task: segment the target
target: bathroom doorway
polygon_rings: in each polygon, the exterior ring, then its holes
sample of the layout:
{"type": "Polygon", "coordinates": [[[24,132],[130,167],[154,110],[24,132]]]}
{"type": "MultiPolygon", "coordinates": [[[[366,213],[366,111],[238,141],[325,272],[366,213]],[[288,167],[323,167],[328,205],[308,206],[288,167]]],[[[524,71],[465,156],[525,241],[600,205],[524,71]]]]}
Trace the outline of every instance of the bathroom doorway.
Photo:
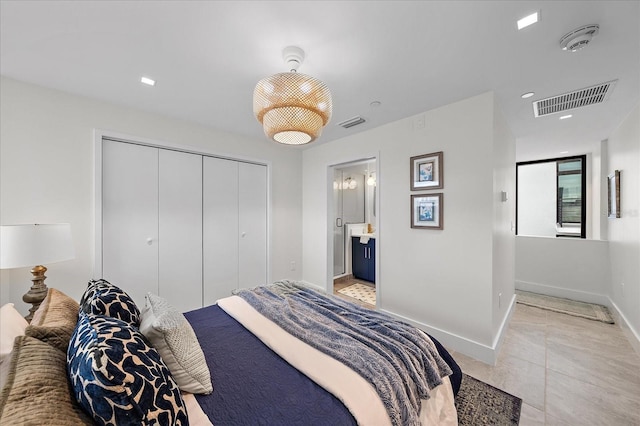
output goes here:
{"type": "Polygon", "coordinates": [[[333,178],[332,186],[333,202],[332,214],[333,264],[333,293],[350,301],[372,308],[376,306],[376,282],[375,277],[376,265],[375,258],[377,238],[377,181],[376,158],[371,158],[333,166],[331,171],[333,178]]]}

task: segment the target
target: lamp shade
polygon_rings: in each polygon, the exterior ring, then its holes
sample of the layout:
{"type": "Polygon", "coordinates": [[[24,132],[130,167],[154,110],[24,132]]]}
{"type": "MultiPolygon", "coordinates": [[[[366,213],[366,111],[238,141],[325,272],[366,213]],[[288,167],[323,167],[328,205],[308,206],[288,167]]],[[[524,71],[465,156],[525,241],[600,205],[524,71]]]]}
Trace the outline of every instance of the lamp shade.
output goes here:
{"type": "Polygon", "coordinates": [[[319,137],[323,128],[330,119],[332,111],[332,101],[331,94],[327,86],[321,81],[307,75],[295,72],[288,72],[273,75],[259,81],[255,87],[253,99],[253,111],[258,121],[262,123],[265,134],[271,139],[283,144],[296,145],[305,144],[313,141],[319,137]]]}
{"type": "Polygon", "coordinates": [[[33,224],[0,226],[0,269],[18,268],[53,263],[73,259],[75,255],[72,239],[70,224],[66,223],[58,224],[33,224]]]}

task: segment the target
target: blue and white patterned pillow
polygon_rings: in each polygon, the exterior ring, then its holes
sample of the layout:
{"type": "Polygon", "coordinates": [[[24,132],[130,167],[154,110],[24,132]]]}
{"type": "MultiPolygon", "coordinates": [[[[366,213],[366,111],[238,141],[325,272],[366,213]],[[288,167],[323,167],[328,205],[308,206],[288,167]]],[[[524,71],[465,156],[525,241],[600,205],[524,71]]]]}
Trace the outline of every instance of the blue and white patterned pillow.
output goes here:
{"type": "Polygon", "coordinates": [[[156,425],[188,425],[187,413],[178,386],[158,353],[136,328],[120,320],[106,316],[87,314],[81,310],[76,328],[70,342],[67,353],[68,375],[76,398],[80,404],[94,419],[98,424],[107,425],[151,424],[156,425]]]}
{"type": "Polygon", "coordinates": [[[141,318],[139,309],[128,294],[118,287],[103,279],[89,281],[88,285],[80,301],[80,309],[88,314],[103,315],[118,319],[139,328],[141,318]]]}

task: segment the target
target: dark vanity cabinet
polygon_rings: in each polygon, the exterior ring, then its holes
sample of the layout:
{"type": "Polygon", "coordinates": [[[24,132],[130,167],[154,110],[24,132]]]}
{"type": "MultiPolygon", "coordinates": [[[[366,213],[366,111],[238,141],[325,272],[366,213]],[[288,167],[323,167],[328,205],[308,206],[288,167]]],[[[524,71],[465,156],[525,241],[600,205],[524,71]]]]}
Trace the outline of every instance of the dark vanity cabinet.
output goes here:
{"type": "Polygon", "coordinates": [[[360,241],[360,237],[352,237],[352,271],[355,278],[361,279],[366,281],[375,282],[375,238],[370,238],[366,244],[362,244],[360,241]]]}

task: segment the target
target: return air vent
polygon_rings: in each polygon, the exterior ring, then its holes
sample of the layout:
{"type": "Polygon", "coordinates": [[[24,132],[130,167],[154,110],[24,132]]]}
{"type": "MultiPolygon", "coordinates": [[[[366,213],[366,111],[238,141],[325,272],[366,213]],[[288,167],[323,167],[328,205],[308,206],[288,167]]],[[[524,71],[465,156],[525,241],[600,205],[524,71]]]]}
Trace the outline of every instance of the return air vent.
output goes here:
{"type": "Polygon", "coordinates": [[[539,117],[548,115],[603,102],[608,99],[617,81],[613,80],[605,83],[544,99],[533,102],[534,116],[539,117]]]}
{"type": "Polygon", "coordinates": [[[338,126],[340,126],[344,128],[349,128],[363,123],[367,120],[359,116],[357,116],[338,123],[338,126]]]}

